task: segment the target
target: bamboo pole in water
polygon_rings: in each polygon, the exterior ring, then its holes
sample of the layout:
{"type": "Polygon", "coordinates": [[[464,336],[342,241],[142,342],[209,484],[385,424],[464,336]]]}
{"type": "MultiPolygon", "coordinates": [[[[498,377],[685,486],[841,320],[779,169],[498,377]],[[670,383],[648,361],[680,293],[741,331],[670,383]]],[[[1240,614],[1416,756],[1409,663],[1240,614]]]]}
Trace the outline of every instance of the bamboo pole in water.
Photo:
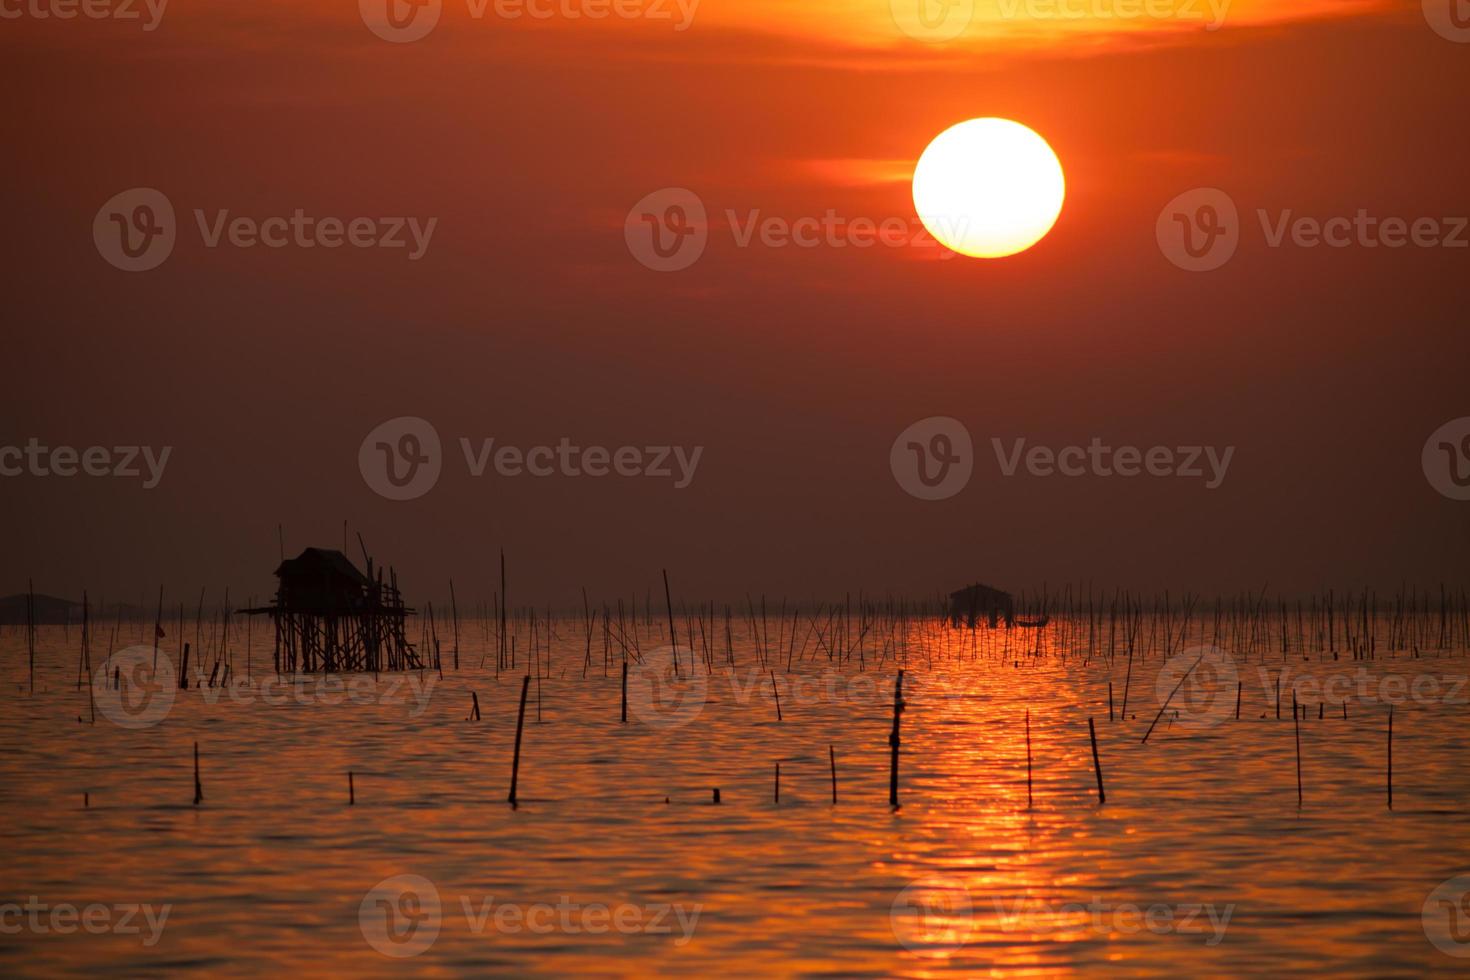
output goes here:
{"type": "Polygon", "coordinates": [[[901,668],[897,674],[893,710],[893,722],[889,742],[891,750],[890,763],[890,791],[889,806],[898,807],[898,793],[900,740],[900,718],[904,706],[902,698],[902,685],[904,672],[901,668]]]}
{"type": "Polygon", "coordinates": [[[831,770],[831,777],[832,803],[835,807],[837,803],[837,777],[835,761],[835,750],[832,744],[829,743],[829,758],[831,770]]]}
{"type": "Polygon", "coordinates": [[[514,807],[517,803],[517,791],[519,760],[524,723],[526,702],[531,675],[527,674],[523,678],[513,758],[513,767],[508,802],[514,807]]]}
{"type": "Polygon", "coordinates": [[[203,800],[202,787],[200,777],[199,754],[199,747],[196,740],[193,745],[194,761],[194,798],[193,802],[196,806],[203,800]]]}
{"type": "Polygon", "coordinates": [[[1090,716],[1089,727],[1093,759],[1100,805],[1105,804],[1106,800],[1103,783],[1103,776],[1101,769],[1094,721],[1090,716]]]}
{"type": "Polygon", "coordinates": [[[679,672],[678,650],[677,643],[677,633],[675,628],[667,570],[663,568],[662,572],[666,598],[666,603],[668,618],[670,643],[672,648],[676,677],[679,672]]]}
{"type": "Polygon", "coordinates": [[[1386,784],[1387,800],[1387,809],[1393,810],[1393,754],[1392,750],[1393,740],[1393,727],[1394,707],[1391,703],[1388,723],[1386,784]]]}

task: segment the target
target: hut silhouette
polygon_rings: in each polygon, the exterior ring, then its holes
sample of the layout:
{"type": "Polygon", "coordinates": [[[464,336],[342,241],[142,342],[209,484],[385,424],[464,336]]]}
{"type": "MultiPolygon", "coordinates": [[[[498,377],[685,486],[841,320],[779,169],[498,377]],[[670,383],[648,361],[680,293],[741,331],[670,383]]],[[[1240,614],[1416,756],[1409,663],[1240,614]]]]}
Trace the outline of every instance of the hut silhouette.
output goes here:
{"type": "Polygon", "coordinates": [[[1003,617],[1007,628],[1013,627],[1015,620],[1014,600],[1010,594],[986,585],[974,584],[950,593],[948,616],[952,628],[974,628],[983,616],[991,629],[996,627],[1003,617]]]}
{"type": "Polygon", "coordinates": [[[274,573],[280,582],[272,605],[240,612],[270,615],[275,625],[275,660],[277,672],[342,672],[417,669],[423,664],[405,633],[406,617],[415,613],[404,604],[392,569],[385,584],[381,568],[374,579],[371,558],[365,575],[340,551],[308,547],[299,556],[281,562],[274,573]]]}

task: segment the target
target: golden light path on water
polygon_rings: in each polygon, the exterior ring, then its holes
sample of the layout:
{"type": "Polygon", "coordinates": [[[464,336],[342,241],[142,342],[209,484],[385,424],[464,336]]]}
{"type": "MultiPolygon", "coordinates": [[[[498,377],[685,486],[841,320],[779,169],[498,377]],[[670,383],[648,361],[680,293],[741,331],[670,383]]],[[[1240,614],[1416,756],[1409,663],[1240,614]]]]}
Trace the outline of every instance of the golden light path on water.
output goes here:
{"type": "MultiPolygon", "coordinates": [[[[880,641],[871,636],[839,668],[817,642],[775,644],[765,666],[736,616],[731,655],[718,643],[712,665],[685,662],[679,680],[632,671],[629,724],[619,724],[621,650],[597,629],[590,650],[580,618],[561,620],[529,694],[515,811],[506,802],[523,665],[497,674],[489,624],[462,621],[461,670],[428,671],[329,686],[260,685],[270,677],[268,639],[257,626],[248,659],[238,621],[230,642],[234,680],[249,674],[253,686],[180,691],[157,724],[132,730],[90,713],[86,684],[79,692],[77,630],[42,627],[33,695],[21,629],[3,631],[4,903],[170,905],[156,944],[146,935],[55,929],[0,932],[0,970],[7,975],[137,975],[169,970],[238,977],[279,971],[384,976],[400,974],[858,976],[1450,975],[1464,963],[1439,950],[1424,930],[1424,906],[1440,883],[1470,871],[1470,789],[1460,772],[1466,737],[1465,651],[1353,661],[1263,648],[1236,655],[1232,669],[1193,679],[1143,744],[1159,705],[1161,651],[1125,659],[1056,648],[1060,624],[1035,631],[944,631],[930,620],[880,641]],[[899,811],[886,806],[895,659],[905,666],[899,811]],[[430,882],[435,903],[375,905],[378,884],[408,874],[430,882]],[[1308,705],[1300,726],[1304,806],[1297,808],[1295,729],[1289,709],[1275,717],[1275,679],[1308,705]],[[1394,697],[1394,812],[1385,807],[1387,696],[1394,697]],[[1108,802],[1099,807],[1087,719],[1095,720],[1108,802]],[[436,931],[407,933],[403,916],[437,909],[436,931]],[[193,806],[192,745],[200,743],[203,803],[193,806]],[[1034,806],[1027,810],[1026,719],[1029,710],[1034,806]],[[832,806],[830,744],[836,757],[838,805],[832,806]],[[467,720],[475,692],[483,720],[467,720]],[[770,672],[782,695],[778,722],[770,672]]],[[[631,624],[647,662],[672,664],[658,621],[631,624]]],[[[116,645],[153,643],[125,621],[116,645]]],[[[93,640],[100,665],[113,631],[108,622],[93,640]]],[[[172,637],[161,644],[165,664],[179,662],[172,637]]]]}

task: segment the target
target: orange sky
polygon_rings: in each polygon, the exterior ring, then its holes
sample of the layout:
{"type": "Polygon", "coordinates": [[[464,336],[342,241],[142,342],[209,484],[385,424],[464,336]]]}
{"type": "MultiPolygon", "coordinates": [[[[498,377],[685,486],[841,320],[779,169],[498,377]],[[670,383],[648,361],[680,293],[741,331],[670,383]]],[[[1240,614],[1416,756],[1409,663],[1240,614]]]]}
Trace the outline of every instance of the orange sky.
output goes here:
{"type": "Polygon", "coordinates": [[[1430,31],[1417,4],[1232,1],[1220,31],[1165,18],[1048,20],[985,1],[957,40],[933,45],[902,34],[884,2],[701,0],[687,31],[655,20],[477,19],[451,1],[428,37],[400,45],[375,38],[350,3],[173,2],[154,31],[121,22],[12,20],[0,24],[0,75],[15,103],[0,119],[12,173],[4,188],[13,375],[2,398],[10,440],[174,444],[169,480],[148,494],[90,481],[0,481],[0,503],[33,516],[5,550],[6,581],[33,575],[58,594],[162,579],[264,589],[280,520],[290,547],[336,542],[345,517],[409,576],[474,579],[498,544],[517,554],[527,590],[558,599],[579,585],[643,587],[647,568],[678,567],[696,594],[890,588],[924,593],[978,575],[1018,587],[1066,578],[1233,589],[1460,577],[1467,508],[1433,494],[1418,469],[1419,446],[1438,424],[1463,414],[1465,252],[1269,249],[1255,231],[1226,268],[1201,277],[1172,267],[1153,240],[1160,207],[1192,187],[1226,188],[1245,213],[1451,215],[1470,213],[1463,103],[1470,50],[1430,31]],[[740,248],[727,217],[913,218],[905,171],[936,132],[980,114],[1016,118],[1046,136],[1067,169],[1068,201],[1053,232],[1031,251],[1003,262],[937,261],[919,249],[740,248]],[[707,446],[700,481],[687,491],[573,480],[492,482],[447,474],[431,498],[400,505],[372,495],[354,466],[359,440],[380,420],[407,413],[433,419],[445,438],[496,436],[510,442],[676,442],[707,446]],[[981,480],[956,500],[925,505],[902,494],[887,469],[888,444],[911,421],[941,413],[965,420],[977,439],[1236,444],[1231,483],[1207,495],[1166,482],[981,480]],[[207,249],[192,225],[194,208],[212,213],[436,216],[437,232],[421,262],[378,251],[207,249]],[[122,274],[101,260],[87,231],[102,201],[139,185],[163,190],[182,217],[179,246],[155,272],[122,274]],[[621,229],[632,203],[664,186],[693,189],[715,225],[705,257],[683,273],[658,275],[631,259],[621,229]]]}

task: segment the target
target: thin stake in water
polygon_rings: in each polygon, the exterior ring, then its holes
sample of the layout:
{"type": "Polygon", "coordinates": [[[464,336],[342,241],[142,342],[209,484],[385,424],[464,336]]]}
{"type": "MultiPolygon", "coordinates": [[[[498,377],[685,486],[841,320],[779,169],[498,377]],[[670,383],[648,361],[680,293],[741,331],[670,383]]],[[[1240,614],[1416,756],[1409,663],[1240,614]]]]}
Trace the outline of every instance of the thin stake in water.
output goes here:
{"type": "Polygon", "coordinates": [[[1394,707],[1391,703],[1388,723],[1386,787],[1387,791],[1387,808],[1393,810],[1393,755],[1392,751],[1394,707]]]}
{"type": "Polygon", "coordinates": [[[1089,721],[1089,727],[1096,779],[1100,805],[1105,804],[1106,800],[1103,783],[1103,776],[1101,769],[1094,722],[1090,716],[1089,721]]]}
{"type": "Polygon", "coordinates": [[[513,807],[517,805],[517,789],[520,751],[524,724],[526,703],[530,679],[530,675],[524,675],[519,707],[516,735],[514,746],[512,776],[508,800],[513,807]]]}
{"type": "Polygon", "coordinates": [[[835,762],[835,749],[829,742],[829,758],[831,769],[832,797],[832,803],[835,807],[837,803],[837,778],[835,762]]]}
{"type": "Polygon", "coordinates": [[[904,671],[900,669],[897,674],[893,711],[893,723],[889,741],[891,750],[890,769],[890,807],[899,807],[898,796],[900,737],[900,719],[904,704],[902,698],[902,684],[904,671]]]}
{"type": "Polygon", "coordinates": [[[199,751],[198,742],[195,740],[193,749],[194,755],[194,798],[193,802],[196,806],[203,800],[202,787],[200,778],[199,763],[199,751]]]}

